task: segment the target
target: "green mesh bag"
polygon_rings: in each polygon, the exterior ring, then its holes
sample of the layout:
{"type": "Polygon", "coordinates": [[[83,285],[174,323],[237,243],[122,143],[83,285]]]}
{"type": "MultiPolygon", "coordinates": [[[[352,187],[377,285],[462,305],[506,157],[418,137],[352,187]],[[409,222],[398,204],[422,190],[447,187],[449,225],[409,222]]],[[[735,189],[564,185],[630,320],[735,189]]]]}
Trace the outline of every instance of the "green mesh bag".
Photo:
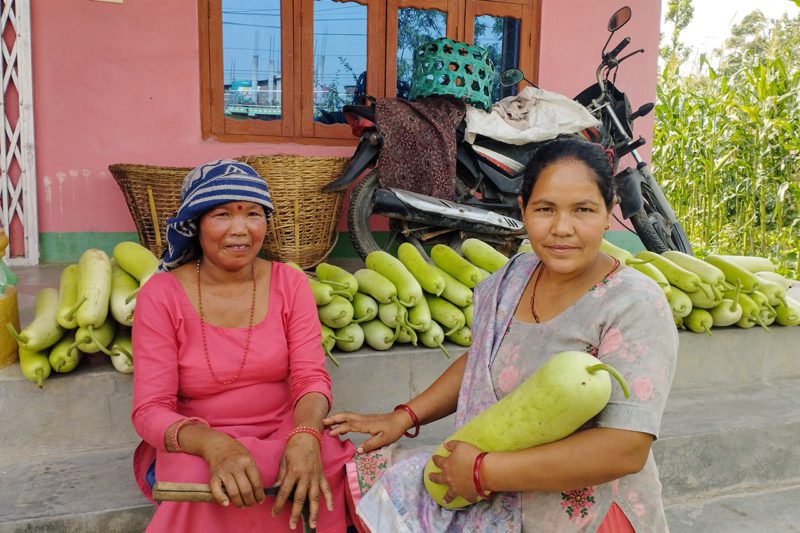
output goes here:
{"type": "Polygon", "coordinates": [[[440,38],[419,46],[414,53],[410,95],[411,100],[429,96],[451,95],[476,107],[488,110],[491,105],[491,96],[496,74],[493,64],[486,50],[480,47],[445,38],[440,38]]]}

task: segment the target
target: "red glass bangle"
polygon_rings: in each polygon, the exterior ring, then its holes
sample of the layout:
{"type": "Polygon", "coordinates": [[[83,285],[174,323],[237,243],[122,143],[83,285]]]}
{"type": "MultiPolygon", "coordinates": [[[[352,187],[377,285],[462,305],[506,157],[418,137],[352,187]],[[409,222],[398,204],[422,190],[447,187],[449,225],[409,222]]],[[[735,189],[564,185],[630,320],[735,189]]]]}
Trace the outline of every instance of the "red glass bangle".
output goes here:
{"type": "Polygon", "coordinates": [[[287,438],[287,442],[293,436],[301,433],[305,433],[310,434],[315,437],[321,448],[323,443],[323,440],[321,432],[314,428],[309,426],[297,426],[289,432],[287,438]]]}
{"type": "Polygon", "coordinates": [[[419,420],[417,416],[414,412],[408,405],[404,404],[399,404],[392,410],[396,411],[400,409],[404,410],[411,417],[414,427],[414,433],[412,434],[408,431],[404,431],[404,436],[410,438],[414,438],[418,436],[420,432],[420,424],[419,420]]]}
{"type": "Polygon", "coordinates": [[[482,452],[476,456],[473,467],[473,478],[475,489],[478,495],[483,498],[487,498],[491,495],[491,491],[483,489],[481,484],[480,475],[480,469],[484,458],[490,452],[482,452]]]}
{"type": "Polygon", "coordinates": [[[194,423],[204,425],[205,427],[209,427],[209,423],[205,420],[201,418],[197,417],[186,418],[179,421],[173,431],[171,441],[174,449],[174,453],[183,453],[183,450],[180,445],[178,441],[178,433],[181,428],[185,425],[190,423],[194,423]]]}

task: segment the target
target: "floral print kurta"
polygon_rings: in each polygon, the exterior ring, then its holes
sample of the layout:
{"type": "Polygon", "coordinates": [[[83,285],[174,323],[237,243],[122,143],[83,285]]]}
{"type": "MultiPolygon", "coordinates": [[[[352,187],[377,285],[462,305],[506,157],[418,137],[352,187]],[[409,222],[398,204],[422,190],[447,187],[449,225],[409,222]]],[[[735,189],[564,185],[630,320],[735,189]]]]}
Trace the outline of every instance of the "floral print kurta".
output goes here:
{"type": "MultiPolygon", "coordinates": [[[[643,432],[658,436],[662,414],[674,373],[677,350],[677,334],[668,303],[659,287],[651,280],[633,269],[623,268],[599,283],[561,314],[542,324],[530,324],[514,320],[513,316],[521,295],[538,260],[533,253],[517,255],[501,270],[476,288],[472,344],[460,393],[456,421],[457,428],[511,391],[555,353],[568,350],[586,351],[618,369],[631,387],[631,398],[625,399],[619,387],[613,384],[610,403],[584,427],[609,427],[643,432]]],[[[447,511],[435,504],[425,491],[421,473],[429,455],[421,454],[392,465],[358,504],[358,513],[374,531],[438,532],[443,531],[519,531],[564,532],[596,530],[613,502],[618,504],[637,531],[667,531],[658,473],[651,452],[642,471],[602,485],[561,493],[550,492],[496,493],[491,500],[472,505],[463,511],[447,511]]]]}

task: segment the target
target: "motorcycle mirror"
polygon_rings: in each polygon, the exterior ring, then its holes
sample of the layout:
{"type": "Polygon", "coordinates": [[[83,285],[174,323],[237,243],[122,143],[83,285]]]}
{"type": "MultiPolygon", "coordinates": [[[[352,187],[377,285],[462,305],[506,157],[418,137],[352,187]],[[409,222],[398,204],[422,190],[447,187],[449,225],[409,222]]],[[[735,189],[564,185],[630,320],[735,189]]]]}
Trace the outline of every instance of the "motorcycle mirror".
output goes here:
{"type": "Polygon", "coordinates": [[[618,10],[613,14],[609,20],[608,25],[608,31],[613,33],[621,28],[630,20],[632,12],[630,6],[624,6],[618,10]]]}
{"type": "Polygon", "coordinates": [[[524,75],[520,70],[516,69],[509,69],[503,72],[502,72],[499,78],[499,83],[504,87],[508,87],[513,86],[517,84],[524,79],[524,75]]]}

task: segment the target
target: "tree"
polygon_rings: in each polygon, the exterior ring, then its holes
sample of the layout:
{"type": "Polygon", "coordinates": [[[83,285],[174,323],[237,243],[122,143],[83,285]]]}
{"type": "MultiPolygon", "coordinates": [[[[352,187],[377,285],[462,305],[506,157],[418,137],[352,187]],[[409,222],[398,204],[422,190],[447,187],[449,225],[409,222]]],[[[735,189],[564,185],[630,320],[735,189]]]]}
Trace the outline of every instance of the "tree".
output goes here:
{"type": "MultiPolygon", "coordinates": [[[[691,0],[669,0],[667,6],[667,12],[665,20],[673,25],[673,29],[668,44],[662,44],[659,53],[661,57],[664,61],[670,73],[676,73],[680,65],[683,64],[688,57],[690,50],[686,45],[680,42],[680,36],[684,29],[689,25],[693,18],[694,14],[694,8],[691,0]]],[[[662,33],[662,43],[664,41],[662,33]]]]}
{"type": "Polygon", "coordinates": [[[732,27],[730,36],[726,39],[723,49],[718,51],[722,58],[720,65],[720,70],[729,74],[749,65],[759,64],[779,58],[791,67],[797,67],[800,61],[800,18],[790,18],[786,16],[774,20],[766,18],[760,11],[754,11],[746,16],[740,23],[732,27]]]}

